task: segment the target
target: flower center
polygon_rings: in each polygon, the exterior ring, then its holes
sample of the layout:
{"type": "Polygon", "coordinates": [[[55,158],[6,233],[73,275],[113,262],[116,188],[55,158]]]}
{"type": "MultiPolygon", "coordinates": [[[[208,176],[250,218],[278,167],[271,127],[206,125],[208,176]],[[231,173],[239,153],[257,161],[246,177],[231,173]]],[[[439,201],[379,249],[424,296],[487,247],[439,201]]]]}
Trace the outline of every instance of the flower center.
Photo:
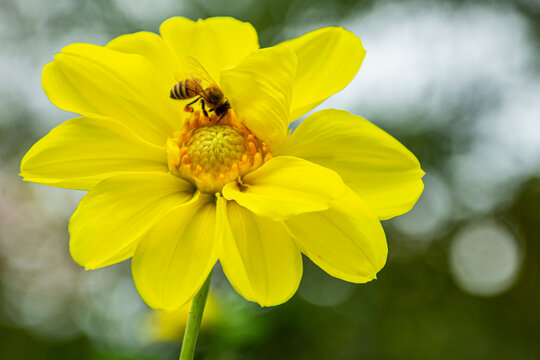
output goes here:
{"type": "Polygon", "coordinates": [[[241,181],[242,177],[260,166],[271,158],[266,145],[258,139],[242,124],[236,118],[232,112],[218,122],[213,113],[209,118],[196,111],[187,119],[184,130],[176,132],[167,140],[168,166],[171,173],[193,183],[201,192],[210,193],[220,192],[224,185],[233,181],[241,181]]]}

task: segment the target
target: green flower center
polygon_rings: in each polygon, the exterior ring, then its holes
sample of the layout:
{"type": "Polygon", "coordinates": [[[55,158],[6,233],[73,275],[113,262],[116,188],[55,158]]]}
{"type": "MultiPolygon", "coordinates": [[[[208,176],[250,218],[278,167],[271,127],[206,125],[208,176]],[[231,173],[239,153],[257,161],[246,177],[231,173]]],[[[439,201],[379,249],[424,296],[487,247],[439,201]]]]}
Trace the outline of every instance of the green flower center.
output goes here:
{"type": "Polygon", "coordinates": [[[215,125],[196,129],[186,143],[187,150],[187,154],[192,165],[195,169],[198,165],[206,172],[219,176],[219,174],[228,172],[233,164],[241,161],[242,157],[248,150],[246,139],[240,131],[230,126],[224,125],[215,125]]]}

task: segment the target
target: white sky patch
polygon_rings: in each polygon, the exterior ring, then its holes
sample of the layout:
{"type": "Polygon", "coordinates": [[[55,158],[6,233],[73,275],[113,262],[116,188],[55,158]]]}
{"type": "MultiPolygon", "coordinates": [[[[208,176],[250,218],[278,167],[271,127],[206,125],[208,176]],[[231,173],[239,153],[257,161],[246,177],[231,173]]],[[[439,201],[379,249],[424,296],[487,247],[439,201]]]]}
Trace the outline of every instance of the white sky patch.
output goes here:
{"type": "Polygon", "coordinates": [[[527,68],[533,56],[523,19],[513,12],[495,8],[474,6],[451,8],[445,6],[412,2],[414,3],[383,5],[365,15],[350,20],[344,27],[352,31],[362,39],[367,55],[357,76],[345,90],[328,101],[324,107],[353,108],[366,116],[375,115],[388,109],[399,111],[420,107],[434,115],[428,126],[445,116],[440,116],[449,106],[448,102],[477,82],[488,81],[491,86],[504,90],[530,80],[527,68]]]}

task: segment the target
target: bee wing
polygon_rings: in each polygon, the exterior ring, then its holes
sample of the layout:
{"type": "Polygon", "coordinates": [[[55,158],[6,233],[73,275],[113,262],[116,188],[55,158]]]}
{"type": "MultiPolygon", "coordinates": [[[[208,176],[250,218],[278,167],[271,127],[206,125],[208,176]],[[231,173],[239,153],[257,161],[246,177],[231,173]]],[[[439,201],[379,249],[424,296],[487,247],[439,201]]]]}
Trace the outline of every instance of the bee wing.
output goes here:
{"type": "Polygon", "coordinates": [[[201,84],[204,90],[210,86],[220,88],[211,76],[205,69],[202,64],[193,57],[189,56],[186,59],[188,73],[191,78],[195,78],[201,80],[201,84]]]}

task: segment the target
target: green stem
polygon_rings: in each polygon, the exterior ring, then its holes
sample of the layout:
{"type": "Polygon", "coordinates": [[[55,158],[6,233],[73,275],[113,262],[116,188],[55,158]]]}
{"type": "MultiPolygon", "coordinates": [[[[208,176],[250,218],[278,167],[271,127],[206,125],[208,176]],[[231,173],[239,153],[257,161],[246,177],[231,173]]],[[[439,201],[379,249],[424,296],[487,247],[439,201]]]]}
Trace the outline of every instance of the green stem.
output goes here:
{"type": "Polygon", "coordinates": [[[197,339],[201,323],[203,313],[206,302],[211,280],[212,273],[212,271],[199,291],[193,299],[184,335],[181,353],[179,360],[192,360],[194,356],[197,339]]]}

